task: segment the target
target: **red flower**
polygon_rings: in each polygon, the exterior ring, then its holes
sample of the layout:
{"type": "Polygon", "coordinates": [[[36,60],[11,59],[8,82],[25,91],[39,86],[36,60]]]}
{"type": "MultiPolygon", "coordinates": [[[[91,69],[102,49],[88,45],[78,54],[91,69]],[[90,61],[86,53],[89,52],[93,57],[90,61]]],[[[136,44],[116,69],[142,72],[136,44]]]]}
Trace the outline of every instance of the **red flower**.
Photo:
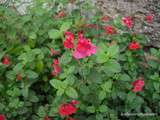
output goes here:
{"type": "Polygon", "coordinates": [[[70,102],[74,105],[80,104],[79,103],[79,101],[75,100],[73,100],[70,102]]]}
{"type": "Polygon", "coordinates": [[[60,54],[60,51],[57,51],[52,48],[50,48],[51,56],[60,54]]]}
{"type": "Polygon", "coordinates": [[[23,75],[19,74],[17,76],[17,80],[21,81],[23,77],[21,76],[23,75]]]}
{"type": "Polygon", "coordinates": [[[78,39],[82,39],[85,38],[84,33],[84,31],[80,31],[79,33],[78,31],[78,39]]]}
{"type": "Polygon", "coordinates": [[[154,19],[154,15],[152,14],[150,14],[146,16],[146,19],[148,23],[152,23],[154,19]]]}
{"type": "Polygon", "coordinates": [[[49,117],[47,116],[43,119],[46,120],[53,120],[49,117]]]}
{"type": "Polygon", "coordinates": [[[6,119],[5,115],[1,114],[0,115],[0,120],[6,120],[6,119]]]}
{"type": "Polygon", "coordinates": [[[72,104],[68,103],[70,104],[62,104],[59,109],[59,114],[62,116],[68,116],[73,114],[77,112],[77,108],[72,104]]]}
{"type": "Polygon", "coordinates": [[[3,64],[6,65],[10,65],[11,63],[10,59],[8,58],[10,57],[5,56],[2,61],[3,64]]]}
{"type": "Polygon", "coordinates": [[[66,16],[67,15],[64,11],[60,11],[56,17],[57,18],[62,18],[66,16]]]}
{"type": "Polygon", "coordinates": [[[110,20],[109,16],[104,16],[100,19],[104,22],[108,22],[110,20]]]}
{"type": "Polygon", "coordinates": [[[105,26],[105,30],[107,34],[116,34],[117,33],[116,29],[112,26],[105,26]]]}
{"type": "Polygon", "coordinates": [[[92,44],[90,40],[85,38],[83,34],[84,33],[79,33],[78,45],[77,46],[73,54],[73,56],[77,59],[85,58],[86,57],[90,56],[94,54],[96,54],[97,47],[93,44],[92,44]]]}
{"type": "Polygon", "coordinates": [[[141,48],[140,43],[136,41],[134,41],[129,44],[129,49],[132,50],[136,50],[141,48]]]}
{"type": "Polygon", "coordinates": [[[65,33],[66,39],[64,42],[64,46],[67,50],[68,49],[74,48],[74,34],[71,32],[67,32],[65,33]]]}
{"type": "Polygon", "coordinates": [[[56,76],[60,73],[61,73],[62,70],[59,64],[60,64],[58,59],[55,59],[53,62],[52,67],[53,65],[54,71],[52,71],[52,75],[55,76],[56,76]]]}
{"type": "Polygon", "coordinates": [[[133,26],[133,21],[131,17],[130,16],[126,16],[128,17],[123,18],[123,22],[130,30],[133,26]]]}
{"type": "Polygon", "coordinates": [[[145,84],[143,79],[139,79],[135,81],[131,84],[135,87],[134,88],[133,91],[136,92],[138,92],[143,90],[144,84],[145,84]]]}
{"type": "Polygon", "coordinates": [[[53,62],[53,68],[54,66],[55,65],[56,65],[60,64],[59,59],[55,59],[53,62]]]}

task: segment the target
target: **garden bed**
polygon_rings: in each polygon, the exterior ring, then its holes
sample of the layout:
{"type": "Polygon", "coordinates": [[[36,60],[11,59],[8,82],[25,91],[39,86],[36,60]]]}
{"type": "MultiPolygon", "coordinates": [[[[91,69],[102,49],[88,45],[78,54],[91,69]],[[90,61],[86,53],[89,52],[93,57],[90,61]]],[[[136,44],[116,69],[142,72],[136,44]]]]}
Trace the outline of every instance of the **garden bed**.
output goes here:
{"type": "MultiPolygon", "coordinates": [[[[16,6],[0,6],[0,95],[0,120],[119,120],[117,119],[140,120],[145,119],[152,120],[156,120],[160,119],[160,56],[160,50],[158,44],[154,43],[151,35],[153,31],[148,35],[148,30],[153,29],[159,27],[158,15],[157,10],[155,13],[149,12],[140,13],[133,14],[121,12],[122,13],[112,13],[104,11],[94,3],[89,0],[84,1],[70,0],[57,0],[53,1],[49,0],[47,1],[33,1],[32,5],[27,10],[23,15],[18,12],[16,6]]],[[[159,40],[154,33],[155,41],[159,40]]],[[[106,9],[114,10],[112,7],[106,9]]],[[[150,11],[149,6],[146,8],[150,11]]]]}

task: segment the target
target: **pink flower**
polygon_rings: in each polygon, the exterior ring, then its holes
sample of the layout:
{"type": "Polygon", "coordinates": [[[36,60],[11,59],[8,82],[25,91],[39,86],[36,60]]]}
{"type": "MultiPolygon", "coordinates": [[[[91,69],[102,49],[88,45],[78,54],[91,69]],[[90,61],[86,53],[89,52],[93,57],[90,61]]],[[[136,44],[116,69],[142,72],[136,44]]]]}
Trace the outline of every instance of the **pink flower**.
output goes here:
{"type": "Polygon", "coordinates": [[[146,19],[148,23],[152,23],[154,19],[154,15],[152,14],[148,14],[146,17],[146,19]]]}
{"type": "Polygon", "coordinates": [[[6,119],[5,115],[1,114],[0,115],[0,120],[6,120],[6,119]]]}
{"type": "Polygon", "coordinates": [[[60,11],[56,17],[58,18],[62,18],[66,16],[67,14],[66,15],[65,11],[60,11]]]}
{"type": "Polygon", "coordinates": [[[69,103],[67,104],[62,104],[59,109],[59,114],[62,116],[68,116],[73,114],[77,112],[77,108],[73,105],[69,103]]]}
{"type": "Polygon", "coordinates": [[[53,62],[52,67],[53,65],[54,71],[52,71],[52,75],[55,76],[56,76],[60,73],[61,73],[62,70],[59,64],[60,64],[59,60],[57,59],[56,58],[53,62]]]}
{"type": "Polygon", "coordinates": [[[53,62],[53,66],[56,65],[60,64],[59,59],[55,59],[53,62]]]}
{"type": "Polygon", "coordinates": [[[2,59],[2,63],[5,65],[10,65],[11,63],[10,58],[7,56],[6,56],[2,59]]]}
{"type": "Polygon", "coordinates": [[[79,101],[75,100],[73,100],[70,102],[74,105],[80,104],[79,103],[79,101]]]}
{"type": "Polygon", "coordinates": [[[84,33],[84,31],[80,31],[79,33],[78,31],[78,39],[82,39],[85,38],[84,33]]]}
{"type": "Polygon", "coordinates": [[[134,86],[133,91],[135,92],[139,92],[143,90],[144,84],[145,84],[143,79],[139,79],[135,81],[131,84],[134,86]]]}
{"type": "Polygon", "coordinates": [[[66,32],[65,35],[66,36],[66,40],[64,42],[64,46],[66,49],[70,49],[74,48],[74,38],[75,38],[73,33],[71,32],[66,32]]]}
{"type": "Polygon", "coordinates": [[[93,44],[91,42],[88,38],[87,40],[82,33],[79,33],[78,45],[77,46],[73,54],[73,56],[77,59],[85,58],[86,57],[90,56],[94,54],[96,54],[97,47],[93,44]]]}
{"type": "Polygon", "coordinates": [[[107,34],[116,34],[117,33],[116,29],[112,26],[108,25],[110,26],[105,26],[105,30],[107,34]]]}
{"type": "Polygon", "coordinates": [[[131,17],[129,16],[125,17],[123,19],[123,24],[125,24],[130,30],[133,26],[133,21],[131,17]]]}
{"type": "Polygon", "coordinates": [[[136,50],[141,48],[140,43],[136,41],[134,41],[129,44],[129,49],[132,50],[136,50]]]}

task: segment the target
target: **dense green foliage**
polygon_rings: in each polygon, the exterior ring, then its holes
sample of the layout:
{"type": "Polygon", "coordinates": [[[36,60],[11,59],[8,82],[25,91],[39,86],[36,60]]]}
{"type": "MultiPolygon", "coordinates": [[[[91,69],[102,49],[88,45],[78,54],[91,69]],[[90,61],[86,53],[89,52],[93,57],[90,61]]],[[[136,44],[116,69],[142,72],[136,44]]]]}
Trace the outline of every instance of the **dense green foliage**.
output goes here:
{"type": "MultiPolygon", "coordinates": [[[[127,118],[127,116],[123,116],[124,113],[155,113],[155,116],[147,116],[148,120],[158,120],[158,115],[160,111],[160,50],[146,46],[148,38],[141,34],[135,33],[123,25],[121,16],[106,23],[116,27],[118,33],[113,35],[107,35],[102,27],[107,24],[100,20],[102,16],[98,12],[92,19],[87,19],[80,13],[80,9],[72,10],[72,14],[68,14],[62,18],[56,18],[58,8],[54,6],[51,10],[47,10],[39,5],[29,10],[28,14],[21,16],[16,12],[11,9],[0,6],[0,77],[0,113],[5,114],[8,120],[43,120],[45,116],[49,116],[56,120],[63,120],[64,118],[59,115],[58,110],[60,105],[75,99],[80,102],[78,112],[73,116],[79,120],[114,120],[127,118]],[[66,39],[64,35],[65,31],[72,31],[77,37],[77,33],[83,30],[86,37],[91,39],[98,49],[96,54],[77,61],[72,55],[72,50],[65,49],[63,43],[66,39]],[[136,93],[132,90],[133,88],[132,83],[140,77],[144,78],[145,83],[144,90],[136,93]],[[53,60],[59,58],[62,72],[56,76],[51,75],[53,68],[52,66],[53,60]],[[141,49],[134,51],[128,49],[129,43],[134,40],[138,41],[142,45],[141,49]],[[8,56],[11,61],[11,65],[4,65],[2,62],[4,56],[8,56]],[[51,47],[60,52],[60,54],[51,56],[51,47]],[[98,29],[90,27],[83,27],[87,24],[95,24],[99,26],[98,29]],[[22,80],[18,80],[17,75],[21,75],[22,80]]],[[[145,116],[131,116],[131,120],[136,118],[142,120],[145,116]]]]}

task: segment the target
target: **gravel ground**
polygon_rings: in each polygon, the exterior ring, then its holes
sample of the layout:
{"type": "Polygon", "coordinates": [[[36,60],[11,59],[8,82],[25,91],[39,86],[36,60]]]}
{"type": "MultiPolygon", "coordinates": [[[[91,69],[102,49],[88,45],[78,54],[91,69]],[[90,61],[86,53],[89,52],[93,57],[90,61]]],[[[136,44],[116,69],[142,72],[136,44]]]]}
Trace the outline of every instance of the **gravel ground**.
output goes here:
{"type": "Polygon", "coordinates": [[[135,29],[136,31],[144,33],[149,36],[150,40],[149,42],[149,46],[156,47],[156,48],[160,48],[160,0],[97,0],[98,5],[101,10],[105,15],[114,16],[123,15],[121,16],[126,16],[130,15],[135,17],[135,21],[138,21],[135,23],[139,23],[135,26],[135,29]],[[155,16],[154,22],[151,24],[147,24],[144,26],[141,21],[143,21],[145,18],[146,14],[150,14],[148,13],[153,13],[155,16]]]}

